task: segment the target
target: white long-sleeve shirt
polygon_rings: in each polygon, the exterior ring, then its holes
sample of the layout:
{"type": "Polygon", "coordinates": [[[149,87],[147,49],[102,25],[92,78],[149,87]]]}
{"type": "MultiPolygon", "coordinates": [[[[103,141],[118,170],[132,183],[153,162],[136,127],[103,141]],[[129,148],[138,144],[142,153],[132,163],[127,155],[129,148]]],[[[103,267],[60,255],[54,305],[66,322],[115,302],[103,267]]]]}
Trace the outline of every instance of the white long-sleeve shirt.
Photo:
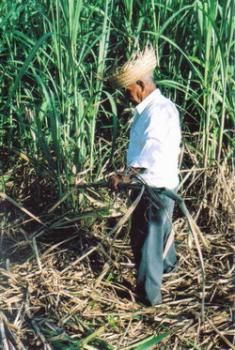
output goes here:
{"type": "Polygon", "coordinates": [[[139,175],[149,186],[158,187],[165,187],[171,189],[175,188],[179,184],[178,171],[178,161],[180,149],[181,134],[179,118],[179,114],[175,104],[161,94],[160,90],[156,89],[149,95],[136,107],[134,120],[131,126],[129,144],[127,156],[127,166],[145,168],[144,172],[139,175]]]}

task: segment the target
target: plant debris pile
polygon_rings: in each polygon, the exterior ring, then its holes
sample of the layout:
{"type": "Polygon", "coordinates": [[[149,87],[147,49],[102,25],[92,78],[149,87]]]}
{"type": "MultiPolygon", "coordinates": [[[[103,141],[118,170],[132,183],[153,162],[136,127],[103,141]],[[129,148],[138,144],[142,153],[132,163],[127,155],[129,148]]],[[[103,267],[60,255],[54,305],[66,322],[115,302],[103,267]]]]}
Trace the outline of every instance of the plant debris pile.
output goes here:
{"type": "MultiPolygon", "coordinates": [[[[135,270],[128,237],[128,222],[111,236],[107,234],[113,221],[120,221],[119,215],[112,210],[113,219],[97,215],[94,220],[94,203],[90,194],[91,207],[86,209],[79,217],[70,215],[47,217],[50,228],[41,226],[32,233],[27,230],[28,224],[25,215],[10,226],[9,220],[2,228],[2,251],[5,255],[0,272],[0,330],[3,342],[3,349],[84,349],[141,349],[141,341],[147,339],[144,345],[153,343],[155,349],[202,349],[211,350],[232,349],[234,331],[232,327],[232,284],[233,260],[231,208],[230,198],[225,191],[220,191],[223,186],[223,181],[217,183],[219,209],[213,209],[199,193],[198,200],[202,201],[203,205],[197,205],[200,211],[192,213],[195,218],[205,217],[205,211],[209,214],[205,222],[200,222],[202,230],[206,232],[209,248],[202,248],[206,277],[203,291],[199,257],[194,243],[189,236],[185,218],[177,217],[174,223],[179,264],[177,270],[164,276],[163,287],[163,304],[153,307],[146,307],[140,303],[135,293],[135,270]],[[92,213],[93,221],[87,221],[87,213],[92,213]]],[[[203,195],[210,199],[217,191],[209,191],[203,195]]],[[[227,181],[227,189],[232,196],[232,182],[227,181]]],[[[118,204],[124,207],[128,204],[119,198],[118,204]]]]}

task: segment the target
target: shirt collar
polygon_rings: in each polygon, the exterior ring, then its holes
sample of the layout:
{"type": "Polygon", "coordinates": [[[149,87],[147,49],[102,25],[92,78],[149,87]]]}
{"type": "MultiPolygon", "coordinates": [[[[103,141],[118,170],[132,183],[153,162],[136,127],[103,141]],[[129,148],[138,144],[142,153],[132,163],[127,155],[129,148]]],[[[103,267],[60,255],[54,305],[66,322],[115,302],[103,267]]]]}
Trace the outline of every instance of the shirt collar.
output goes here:
{"type": "Polygon", "coordinates": [[[154,100],[156,101],[160,99],[161,93],[159,89],[156,89],[151,93],[141,102],[136,106],[136,112],[140,115],[144,110],[147,106],[149,104],[154,100]]]}

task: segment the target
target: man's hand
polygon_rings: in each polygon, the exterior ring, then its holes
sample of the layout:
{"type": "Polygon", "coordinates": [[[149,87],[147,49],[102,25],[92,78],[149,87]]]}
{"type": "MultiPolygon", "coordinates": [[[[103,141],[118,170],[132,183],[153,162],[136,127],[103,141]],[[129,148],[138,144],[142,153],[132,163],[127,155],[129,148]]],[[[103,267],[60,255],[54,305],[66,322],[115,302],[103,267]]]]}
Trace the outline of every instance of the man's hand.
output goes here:
{"type": "Polygon", "coordinates": [[[141,168],[135,168],[131,167],[126,175],[118,173],[110,177],[109,184],[110,188],[114,191],[118,191],[120,183],[121,184],[126,184],[130,183],[133,178],[136,175],[140,173],[145,169],[141,168]]]}
{"type": "Polygon", "coordinates": [[[130,175],[116,174],[112,176],[111,176],[109,181],[109,185],[111,189],[112,190],[116,192],[119,188],[119,185],[125,183],[123,184],[127,184],[131,182],[131,177],[130,175]]]}

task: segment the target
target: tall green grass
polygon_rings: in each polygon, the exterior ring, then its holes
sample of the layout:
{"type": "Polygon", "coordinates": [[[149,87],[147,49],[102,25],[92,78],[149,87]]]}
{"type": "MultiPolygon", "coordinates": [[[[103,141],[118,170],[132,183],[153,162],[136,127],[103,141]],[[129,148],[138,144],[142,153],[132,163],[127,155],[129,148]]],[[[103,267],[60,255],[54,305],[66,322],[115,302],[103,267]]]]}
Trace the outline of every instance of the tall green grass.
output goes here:
{"type": "MultiPolygon", "coordinates": [[[[78,172],[85,171],[89,180],[101,177],[106,173],[111,153],[120,160],[120,154],[114,146],[117,130],[119,112],[129,104],[122,100],[122,106],[117,106],[115,101],[119,101],[119,95],[111,89],[104,79],[121,57],[127,58],[135,47],[143,47],[149,40],[155,45],[159,67],[156,71],[156,83],[164,92],[176,102],[180,110],[182,127],[185,132],[185,141],[190,149],[196,154],[198,163],[205,166],[231,158],[233,149],[232,130],[234,123],[234,18],[234,0],[162,1],[148,0],[144,2],[135,1],[95,0],[88,1],[82,0],[32,0],[26,3],[20,0],[14,2],[6,0],[0,4],[1,82],[0,145],[17,148],[39,163],[43,162],[54,175],[60,197],[74,181],[78,172]]],[[[119,118],[119,126],[125,129],[125,121],[119,118]]],[[[118,148],[125,149],[125,145],[119,140],[118,148]]],[[[122,155],[121,162],[125,161],[122,155]]]]}

